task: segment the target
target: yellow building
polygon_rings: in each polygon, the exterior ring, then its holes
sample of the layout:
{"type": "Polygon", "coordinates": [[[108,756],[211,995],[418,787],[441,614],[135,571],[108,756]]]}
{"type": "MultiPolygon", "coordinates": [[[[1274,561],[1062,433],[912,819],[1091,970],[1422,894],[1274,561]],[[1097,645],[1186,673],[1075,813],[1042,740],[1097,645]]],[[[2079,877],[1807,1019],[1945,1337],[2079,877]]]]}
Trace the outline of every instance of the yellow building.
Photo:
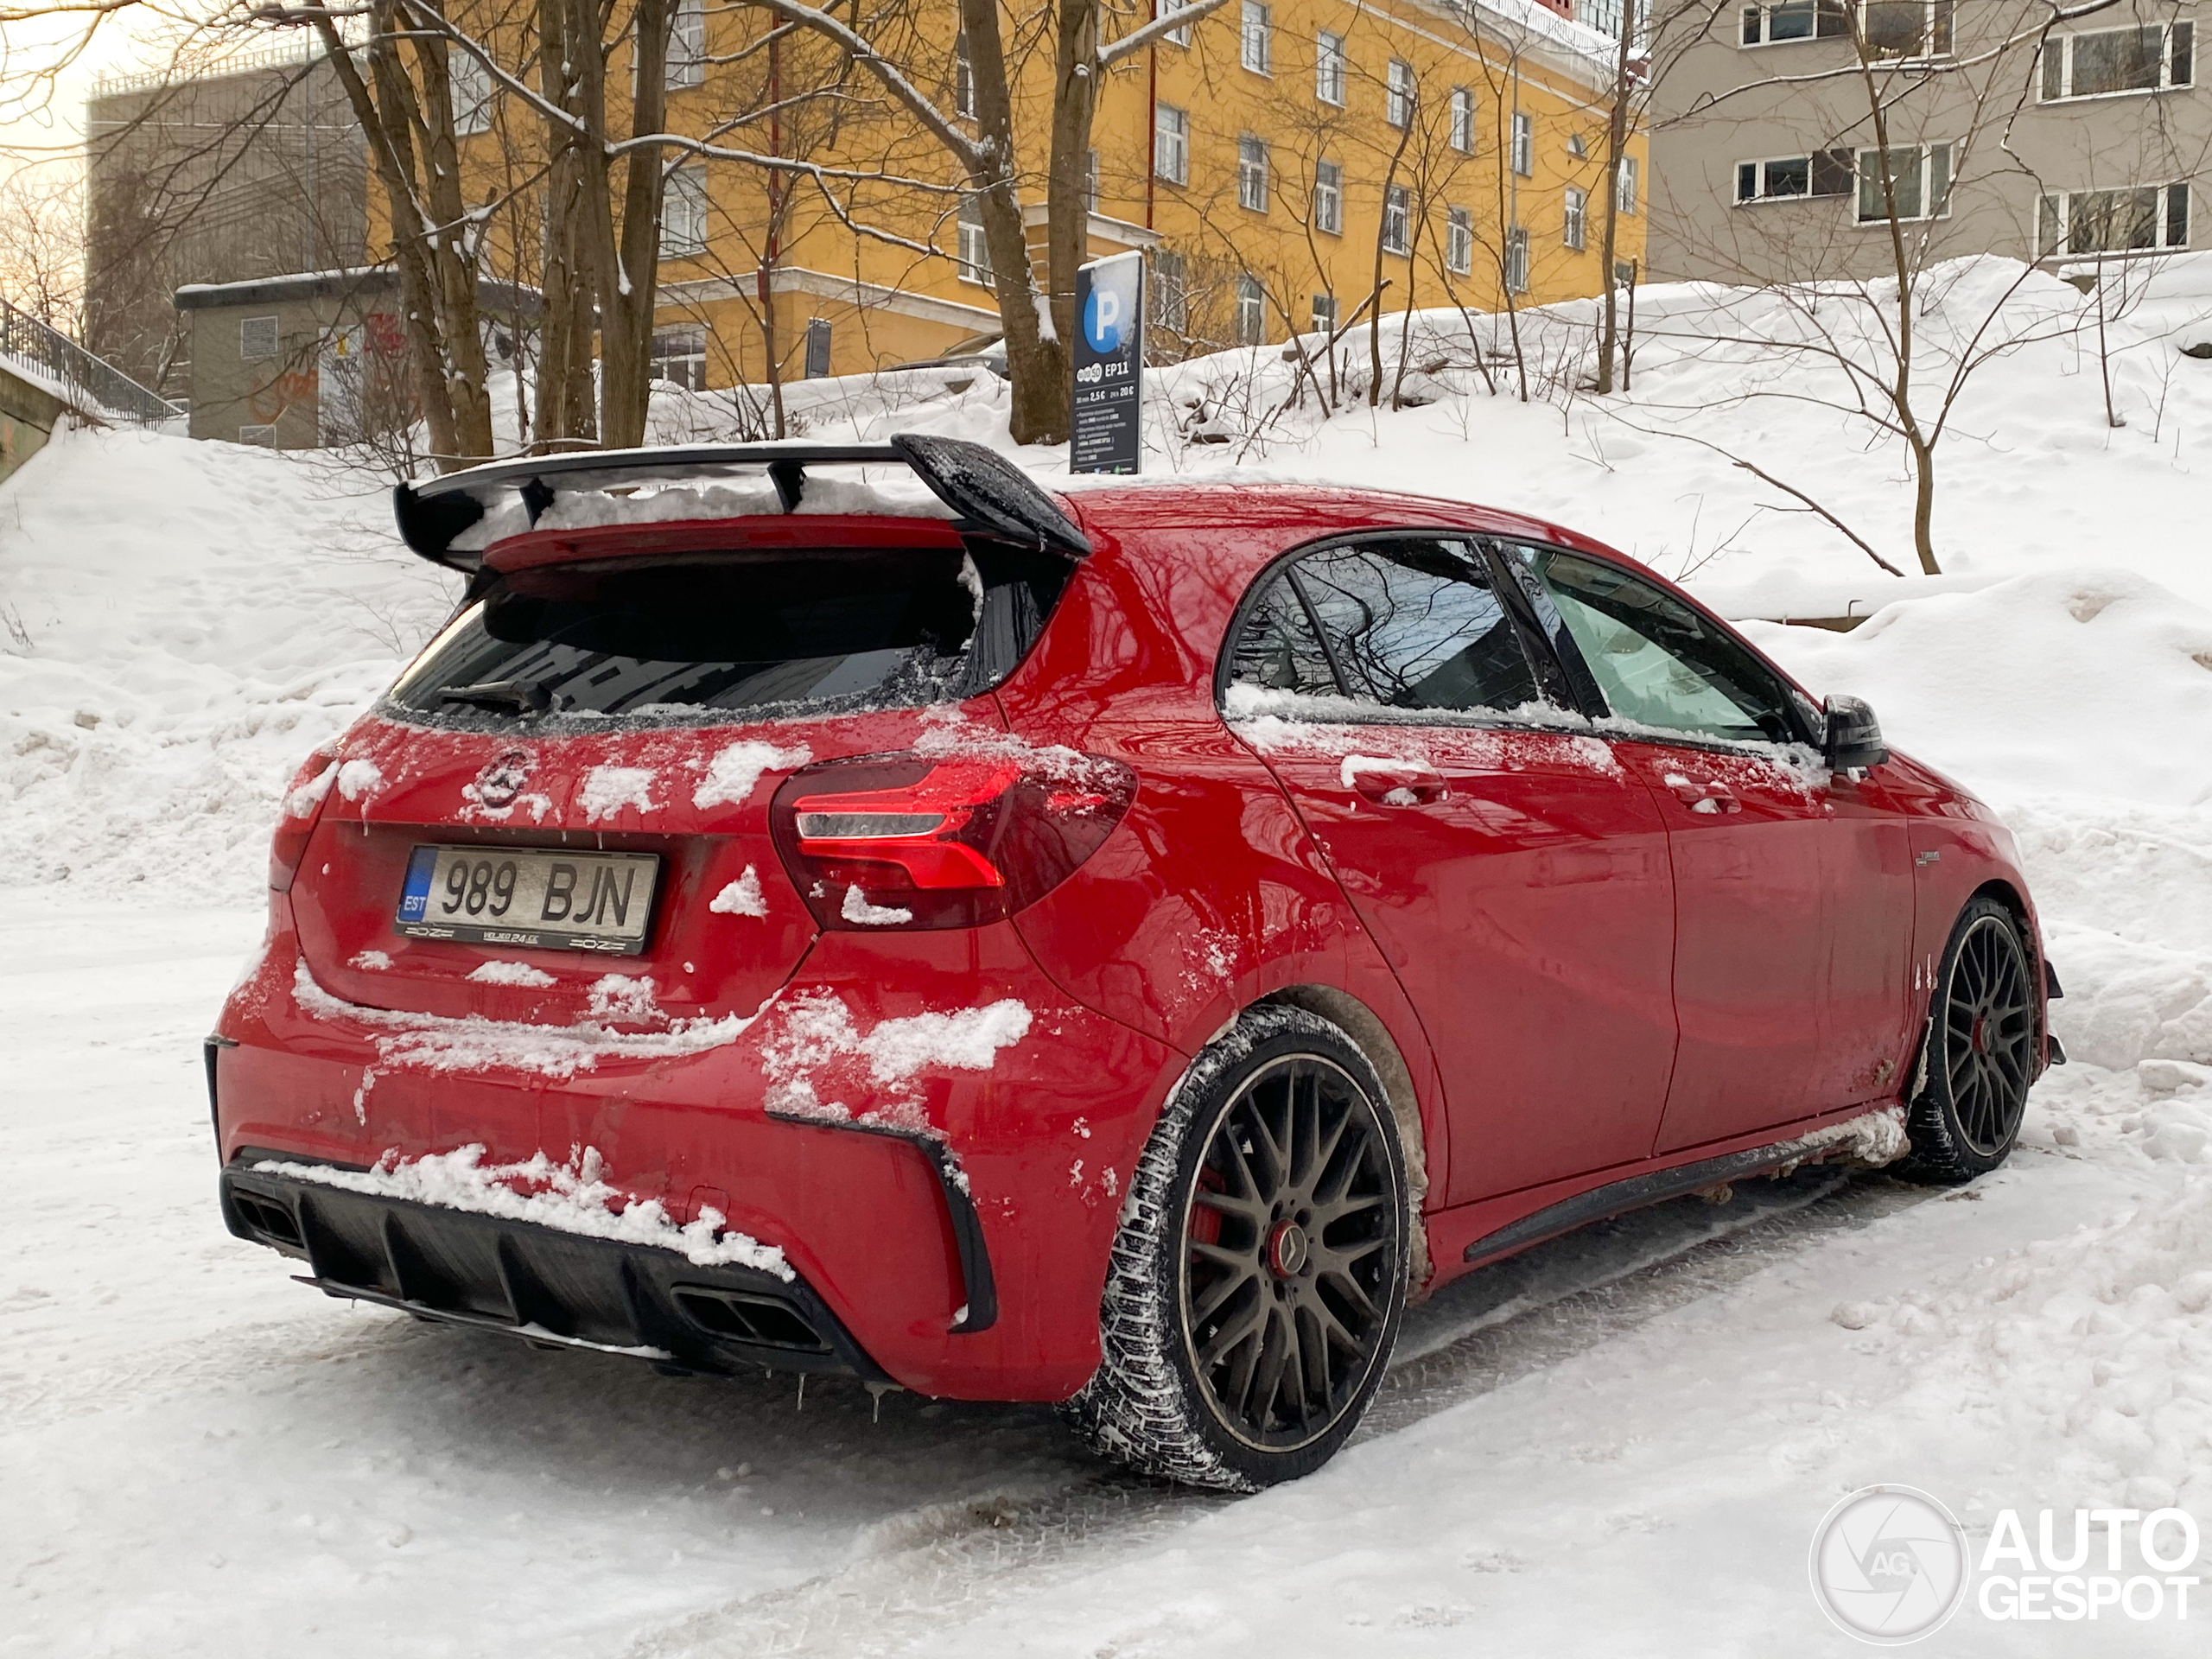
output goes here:
{"type": "MultiPolygon", "coordinates": [[[[1089,245],[1093,257],[1142,248],[1151,260],[1153,355],[1166,359],[1350,321],[1376,294],[1385,314],[1414,307],[1541,302],[1601,291],[1602,190],[1613,42],[1515,0],[1510,14],[1438,0],[1233,0],[1106,70],[1093,125],[1089,245]]],[[[668,375],[711,387],[778,377],[854,373],[934,356],[999,324],[980,234],[947,153],[861,68],[804,30],[766,44],[772,17],[756,6],[679,0],[668,74],[670,130],[710,141],[720,153],[671,161],[660,267],[659,355],[668,375]],[[823,175],[771,174],[743,154],[804,159],[823,175]]],[[[1041,280],[1052,75],[1051,10],[1005,13],[1024,204],[1041,280]]],[[[894,55],[918,87],[972,128],[972,92],[950,0],[923,0],[894,55]]],[[[1643,138],[1631,136],[1616,258],[1624,264],[1643,252],[1643,138]]],[[[483,125],[526,134],[537,118],[521,108],[486,112],[483,125]]]]}

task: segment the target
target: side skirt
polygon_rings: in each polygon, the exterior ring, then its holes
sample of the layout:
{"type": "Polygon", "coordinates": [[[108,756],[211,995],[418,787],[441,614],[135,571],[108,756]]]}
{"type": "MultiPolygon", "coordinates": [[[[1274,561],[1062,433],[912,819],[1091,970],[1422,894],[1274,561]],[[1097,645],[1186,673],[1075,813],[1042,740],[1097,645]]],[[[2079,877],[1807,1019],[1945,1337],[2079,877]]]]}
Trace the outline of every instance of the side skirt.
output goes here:
{"type": "Polygon", "coordinates": [[[1815,1161],[1802,1150],[1787,1142],[1743,1150],[1627,1178],[1571,1196],[1476,1239],[1466,1245],[1462,1260],[1469,1264],[1507,1255],[1597,1221],[1790,1164],[1815,1161]]]}

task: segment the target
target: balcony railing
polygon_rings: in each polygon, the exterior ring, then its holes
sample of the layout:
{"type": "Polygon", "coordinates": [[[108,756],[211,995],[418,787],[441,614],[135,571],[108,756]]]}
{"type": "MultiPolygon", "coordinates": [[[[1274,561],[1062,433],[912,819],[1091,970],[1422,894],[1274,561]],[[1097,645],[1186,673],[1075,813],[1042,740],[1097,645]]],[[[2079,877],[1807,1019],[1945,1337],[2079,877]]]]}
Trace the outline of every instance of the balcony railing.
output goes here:
{"type": "Polygon", "coordinates": [[[0,298],[0,362],[31,371],[59,397],[82,414],[126,423],[153,424],[183,417],[185,412],[57,331],[0,298]]]}

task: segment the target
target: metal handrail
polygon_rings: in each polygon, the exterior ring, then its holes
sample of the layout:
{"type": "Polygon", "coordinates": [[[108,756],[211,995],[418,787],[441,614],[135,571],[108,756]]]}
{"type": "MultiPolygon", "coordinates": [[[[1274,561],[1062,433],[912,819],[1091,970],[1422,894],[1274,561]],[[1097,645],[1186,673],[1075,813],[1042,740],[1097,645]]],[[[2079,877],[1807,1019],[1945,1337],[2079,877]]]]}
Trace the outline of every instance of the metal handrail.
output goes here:
{"type": "Polygon", "coordinates": [[[38,372],[57,396],[80,413],[131,423],[151,424],[183,417],[186,410],[168,402],[81,345],[0,298],[0,364],[19,364],[38,372]]]}

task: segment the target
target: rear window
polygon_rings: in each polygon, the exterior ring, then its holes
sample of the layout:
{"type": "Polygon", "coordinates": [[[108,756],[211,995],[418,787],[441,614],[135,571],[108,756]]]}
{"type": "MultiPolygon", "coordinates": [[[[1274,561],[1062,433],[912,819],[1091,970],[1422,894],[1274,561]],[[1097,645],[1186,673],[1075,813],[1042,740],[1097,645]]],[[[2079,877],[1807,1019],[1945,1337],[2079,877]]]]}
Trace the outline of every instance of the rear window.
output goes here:
{"type": "Polygon", "coordinates": [[[1033,640],[1058,591],[1052,570],[992,569],[953,550],[900,548],[630,558],[537,567],[501,576],[440,634],[395,685],[388,700],[401,710],[474,724],[594,716],[660,720],[827,715],[877,707],[915,707],[969,696],[1005,677],[1033,640]]]}

